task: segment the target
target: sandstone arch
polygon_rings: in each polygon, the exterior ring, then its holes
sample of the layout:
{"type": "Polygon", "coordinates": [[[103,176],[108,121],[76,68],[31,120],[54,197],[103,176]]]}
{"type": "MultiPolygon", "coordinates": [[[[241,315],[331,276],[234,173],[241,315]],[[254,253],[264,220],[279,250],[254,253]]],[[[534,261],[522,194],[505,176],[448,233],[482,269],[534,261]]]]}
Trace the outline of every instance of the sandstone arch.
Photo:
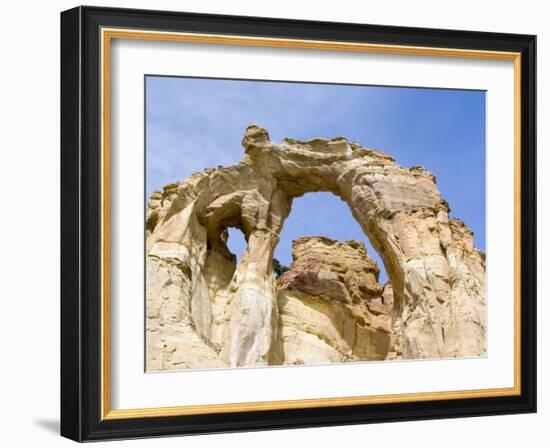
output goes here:
{"type": "Polygon", "coordinates": [[[388,155],[339,137],[330,140],[316,139],[305,142],[289,139],[277,144],[270,141],[267,131],[257,126],[249,126],[243,138],[244,156],[238,165],[205,170],[152,195],[147,214],[147,369],[152,370],[203,367],[262,365],[282,362],[277,343],[279,319],[277,298],[278,290],[271,263],[278,236],[295,198],[309,192],[330,191],[347,203],[353,215],[383,260],[390,280],[394,299],[388,331],[393,346],[386,352],[394,357],[413,358],[476,356],[485,354],[485,256],[474,247],[472,233],[461,221],[449,218],[449,207],[439,194],[433,174],[421,167],[402,168],[388,155]],[[238,265],[226,245],[227,227],[239,227],[244,233],[248,246],[238,265]]]}

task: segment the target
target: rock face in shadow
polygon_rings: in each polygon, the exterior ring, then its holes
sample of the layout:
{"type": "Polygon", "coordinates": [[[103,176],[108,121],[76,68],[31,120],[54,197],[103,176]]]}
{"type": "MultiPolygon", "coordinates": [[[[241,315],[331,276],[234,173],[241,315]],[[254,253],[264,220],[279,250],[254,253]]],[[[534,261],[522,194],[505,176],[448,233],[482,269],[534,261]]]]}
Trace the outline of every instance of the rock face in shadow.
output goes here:
{"type": "Polygon", "coordinates": [[[402,168],[388,155],[342,138],[316,139],[306,142],[288,139],[278,144],[272,143],[266,130],[250,125],[243,138],[244,156],[238,165],[205,170],[151,195],[147,212],[146,370],[228,367],[372,360],[481,356],[485,354],[485,255],[474,247],[472,233],[463,222],[449,218],[449,208],[437,189],[434,175],[421,167],[402,168]],[[345,202],[383,260],[391,282],[382,287],[377,280],[378,268],[359,242],[339,242],[320,237],[302,238],[294,243],[292,268],[276,281],[271,260],[285,220],[291,210],[293,198],[317,191],[330,191],[345,202]],[[241,228],[247,241],[247,248],[238,264],[226,246],[228,227],[241,228]]]}

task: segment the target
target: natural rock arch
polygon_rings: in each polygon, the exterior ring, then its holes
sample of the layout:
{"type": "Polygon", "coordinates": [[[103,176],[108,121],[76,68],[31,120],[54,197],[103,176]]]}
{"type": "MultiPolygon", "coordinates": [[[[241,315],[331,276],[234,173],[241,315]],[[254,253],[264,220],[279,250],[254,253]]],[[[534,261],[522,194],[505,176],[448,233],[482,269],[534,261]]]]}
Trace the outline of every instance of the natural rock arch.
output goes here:
{"type": "Polygon", "coordinates": [[[238,165],[205,170],[152,195],[147,213],[147,366],[151,370],[200,366],[223,366],[264,365],[273,363],[278,321],[277,286],[272,268],[272,259],[278,236],[291,209],[293,199],[306,193],[324,191],[332,192],[348,204],[353,215],[383,260],[393,289],[395,303],[392,313],[393,352],[404,358],[475,356],[485,354],[485,256],[474,247],[472,233],[461,221],[449,218],[449,208],[437,189],[434,175],[421,167],[402,168],[388,155],[339,137],[330,140],[316,139],[305,142],[287,139],[277,145],[270,141],[267,131],[257,126],[249,126],[243,139],[244,157],[238,165]],[[238,265],[226,245],[227,227],[239,227],[245,235],[248,246],[238,265]],[[195,353],[192,362],[188,353],[195,353]]]}

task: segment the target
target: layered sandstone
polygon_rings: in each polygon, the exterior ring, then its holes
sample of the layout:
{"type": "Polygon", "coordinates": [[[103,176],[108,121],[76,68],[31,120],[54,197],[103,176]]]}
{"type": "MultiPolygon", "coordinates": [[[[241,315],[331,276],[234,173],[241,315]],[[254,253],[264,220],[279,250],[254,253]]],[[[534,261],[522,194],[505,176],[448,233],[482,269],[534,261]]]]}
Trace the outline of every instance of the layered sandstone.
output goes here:
{"type": "Polygon", "coordinates": [[[272,351],[280,358],[274,360],[274,364],[314,364],[353,361],[382,360],[386,358],[390,349],[392,325],[391,314],[393,306],[393,297],[384,296],[382,287],[378,282],[379,267],[367,253],[364,243],[356,241],[340,242],[322,237],[303,237],[293,243],[293,262],[290,269],[278,279],[278,302],[279,318],[278,335],[272,351]]]}
{"type": "Polygon", "coordinates": [[[441,198],[433,175],[422,167],[402,168],[388,155],[342,138],[301,141],[287,139],[276,145],[264,129],[250,125],[243,139],[245,154],[239,165],[204,170],[151,196],[147,213],[147,370],[157,370],[384,359],[476,356],[485,355],[485,256],[474,247],[471,231],[460,221],[449,218],[449,205],[441,198]],[[273,253],[285,220],[291,210],[293,198],[316,191],[330,191],[349,205],[351,212],[383,260],[391,283],[382,287],[376,281],[377,268],[361,246],[354,242],[340,243],[320,238],[300,239],[295,245],[293,267],[276,282],[272,264],[273,253]],[[249,245],[238,264],[226,246],[228,226],[241,228],[249,245]]]}

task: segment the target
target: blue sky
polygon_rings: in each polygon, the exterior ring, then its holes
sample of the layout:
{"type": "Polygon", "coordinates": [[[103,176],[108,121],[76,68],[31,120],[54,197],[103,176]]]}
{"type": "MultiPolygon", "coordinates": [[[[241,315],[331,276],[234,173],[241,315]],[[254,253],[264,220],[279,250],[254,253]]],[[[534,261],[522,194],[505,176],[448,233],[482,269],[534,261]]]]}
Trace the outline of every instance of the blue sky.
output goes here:
{"type": "MultiPolygon", "coordinates": [[[[435,174],[440,191],[451,207],[451,216],[460,218],[473,230],[476,246],[485,251],[485,92],[438,89],[223,80],[146,76],[146,196],[168,183],[184,179],[189,175],[205,168],[237,164],[242,157],[243,149],[240,143],[246,126],[256,124],[268,129],[272,141],[277,142],[286,137],[307,140],[316,137],[344,136],[367,147],[379,149],[393,156],[399,164],[408,167],[421,164],[435,174]]],[[[305,235],[322,235],[341,240],[357,239],[365,241],[371,255],[382,265],[345,203],[329,193],[314,193],[295,199],[292,211],[285,224],[275,255],[283,264],[290,265],[292,240],[305,235]]],[[[229,247],[239,256],[246,246],[238,231],[230,231],[229,247]]],[[[381,280],[387,279],[383,271],[381,280]]]]}

